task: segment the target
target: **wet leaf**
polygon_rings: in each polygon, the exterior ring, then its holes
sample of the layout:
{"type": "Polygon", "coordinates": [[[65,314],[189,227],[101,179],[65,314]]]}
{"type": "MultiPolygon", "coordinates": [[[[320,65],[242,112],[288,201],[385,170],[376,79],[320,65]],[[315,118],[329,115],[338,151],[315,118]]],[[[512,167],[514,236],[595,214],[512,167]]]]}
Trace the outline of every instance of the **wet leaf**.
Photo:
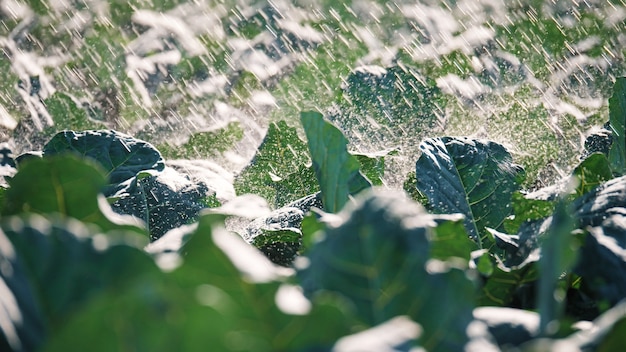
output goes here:
{"type": "Polygon", "coordinates": [[[451,214],[459,213],[465,215],[465,225],[470,237],[476,241],[480,247],[488,247],[487,227],[499,229],[512,210],[510,205],[512,194],[520,188],[523,171],[518,165],[513,164],[511,156],[503,146],[493,142],[486,142],[464,138],[443,137],[425,140],[420,146],[422,153],[416,164],[417,189],[427,197],[429,207],[438,213],[451,214]]]}
{"type": "Polygon", "coordinates": [[[306,133],[314,170],[322,193],[322,198],[325,210],[332,213],[338,212],[347,203],[349,195],[356,194],[365,189],[371,187],[371,182],[360,173],[360,165],[356,157],[348,153],[347,148],[348,141],[338,129],[324,119],[322,114],[315,112],[303,112],[300,117],[306,133]]]}
{"type": "Polygon", "coordinates": [[[122,229],[144,234],[144,230],[130,224],[129,219],[122,219],[114,214],[100,193],[107,183],[102,168],[91,160],[84,160],[72,155],[60,155],[29,160],[21,165],[18,172],[9,182],[9,187],[4,193],[4,204],[1,212],[3,216],[16,215],[23,213],[52,214],[58,213],[88,223],[98,225],[103,231],[122,229]]]}
{"type": "Polygon", "coordinates": [[[474,286],[462,270],[450,267],[446,262],[429,258],[431,247],[429,238],[436,225],[432,216],[425,213],[422,207],[405,199],[382,192],[366,192],[356,197],[356,203],[348,205],[339,215],[341,220],[327,225],[321,240],[306,252],[310,265],[297,273],[307,294],[311,298],[320,292],[329,291],[343,294],[355,304],[357,316],[369,326],[374,326],[398,315],[406,315],[423,327],[424,331],[419,343],[430,351],[454,350],[463,345],[466,340],[465,330],[472,317],[474,286]]]}
{"type": "Polygon", "coordinates": [[[117,185],[137,175],[140,171],[155,170],[159,171],[164,169],[164,162],[158,150],[148,143],[118,132],[109,130],[87,131],[82,132],[68,131],[59,132],[45,145],[43,151],[44,157],[66,153],[72,153],[91,158],[100,164],[106,172],[108,184],[104,192],[107,196],[112,194],[115,190],[117,185]]]}

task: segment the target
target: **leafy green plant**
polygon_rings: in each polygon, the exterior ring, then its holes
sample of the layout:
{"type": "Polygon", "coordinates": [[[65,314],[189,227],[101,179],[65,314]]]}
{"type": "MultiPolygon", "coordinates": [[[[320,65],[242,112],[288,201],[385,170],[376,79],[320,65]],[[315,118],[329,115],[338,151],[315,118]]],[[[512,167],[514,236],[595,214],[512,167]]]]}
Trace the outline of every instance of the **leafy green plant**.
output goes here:
{"type": "MultiPolygon", "coordinates": [[[[615,80],[606,127],[588,137],[582,157],[577,147],[585,129],[606,118],[595,102],[608,97],[613,76],[623,73],[624,50],[616,47],[624,30],[619,1],[575,7],[572,11],[537,0],[507,4],[505,25],[496,11],[484,18],[474,16],[460,28],[445,18],[432,23],[428,13],[447,15],[435,3],[397,4],[374,0],[366,12],[357,4],[320,1],[313,13],[300,4],[242,4],[169,0],[58,4],[35,0],[0,9],[1,77],[0,135],[16,145],[16,150],[43,149],[3,163],[0,195],[0,351],[63,350],[233,351],[460,350],[617,350],[624,345],[626,284],[625,241],[626,226],[625,77],[615,80]],[[211,158],[233,148],[253,128],[240,119],[216,131],[182,132],[168,122],[223,114],[225,105],[232,112],[256,119],[270,114],[269,129],[252,162],[236,178],[234,187],[239,195],[253,193],[267,200],[272,211],[247,223],[220,207],[211,186],[186,175],[185,167],[168,168],[166,158],[211,158]],[[387,189],[387,155],[416,166],[403,186],[414,201],[387,189]],[[186,134],[183,144],[151,143],[152,129],[186,134]],[[177,34],[141,17],[152,13],[180,22],[177,34]],[[51,117],[55,125],[38,132],[27,116],[51,117]],[[281,107],[268,112],[253,101],[258,91],[272,96],[260,103],[281,107]],[[539,176],[549,163],[564,180],[539,176]],[[147,141],[102,128],[132,130],[147,141]],[[267,64],[260,70],[245,59],[256,57],[267,64]],[[296,128],[298,112],[313,105],[325,113],[304,111],[296,128]],[[64,128],[42,148],[42,139],[64,128]],[[198,46],[193,53],[185,47],[191,40],[198,46]],[[52,82],[47,92],[39,85],[52,82]]],[[[253,213],[244,203],[237,204],[237,214],[253,213]]]]}
{"type": "MultiPolygon", "coordinates": [[[[534,345],[540,335],[553,343],[567,335],[572,321],[598,319],[598,324],[616,314],[612,309],[626,294],[621,239],[623,232],[624,177],[612,178],[617,172],[604,154],[589,154],[560,187],[531,194],[520,191],[524,173],[501,144],[473,139],[445,137],[424,140],[411,191],[439,216],[430,214],[421,205],[402,195],[374,188],[364,175],[381,180],[385,156],[361,156],[348,153],[346,137],[318,112],[304,112],[301,117],[307,140],[306,144],[285,124],[271,126],[266,141],[269,150],[281,153],[297,146],[300,153],[288,155],[272,168],[273,159],[262,147],[245,177],[253,177],[264,166],[288,178],[305,169],[320,191],[283,205],[268,216],[255,219],[241,236],[228,232],[219,207],[206,215],[208,188],[165,166],[159,151],[147,143],[110,131],[62,132],[48,142],[41,157],[18,158],[17,173],[10,178],[2,199],[2,268],[0,276],[11,294],[0,298],[1,307],[17,309],[26,319],[12,315],[1,328],[1,346],[12,350],[86,348],[101,340],[101,349],[195,350],[210,343],[222,350],[330,350],[366,335],[348,336],[355,330],[367,334],[401,324],[412,332],[397,335],[392,345],[446,351],[491,341],[498,347],[534,345]],[[144,220],[152,241],[145,252],[137,248],[139,228],[119,221],[110,209],[144,220]],[[506,338],[519,328],[514,319],[528,320],[519,339],[506,338]],[[488,328],[478,334],[467,334],[470,325],[483,324],[488,328]],[[506,312],[509,320],[502,320],[496,312],[506,312]],[[537,310],[537,315],[529,316],[527,310],[537,310]],[[219,320],[220,325],[200,323],[219,320]]],[[[577,343],[612,346],[617,331],[577,343]]],[[[612,328],[621,329],[616,317],[612,328]]],[[[561,343],[575,343],[565,337],[561,343]]]]}
{"type": "Polygon", "coordinates": [[[499,229],[511,211],[510,202],[512,194],[519,189],[523,175],[523,170],[512,162],[512,158],[505,148],[496,143],[460,138],[443,137],[435,139],[427,139],[419,146],[423,154],[418,160],[416,166],[417,189],[428,198],[428,204],[431,209],[440,213],[460,213],[466,216],[465,224],[468,234],[482,247],[489,248],[489,243],[485,228],[499,229]]]}

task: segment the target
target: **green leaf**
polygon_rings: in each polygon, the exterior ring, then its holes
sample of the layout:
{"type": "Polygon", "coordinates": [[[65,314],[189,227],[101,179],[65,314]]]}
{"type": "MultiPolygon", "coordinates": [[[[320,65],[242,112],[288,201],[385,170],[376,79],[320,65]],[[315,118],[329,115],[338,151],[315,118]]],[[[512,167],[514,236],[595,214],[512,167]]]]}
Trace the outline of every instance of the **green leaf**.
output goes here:
{"type": "Polygon", "coordinates": [[[480,274],[488,278],[493,274],[495,266],[491,259],[490,254],[487,249],[483,249],[472,252],[472,258],[475,262],[476,268],[480,274]]]}
{"type": "Polygon", "coordinates": [[[326,228],[325,223],[321,220],[322,215],[314,211],[312,211],[307,214],[304,217],[301,224],[302,240],[302,246],[300,252],[301,255],[306,255],[309,249],[312,248],[319,238],[318,237],[321,233],[326,228]]]}
{"type": "MultiPolygon", "coordinates": [[[[513,301],[518,301],[517,305],[526,309],[530,309],[534,308],[535,302],[528,299],[534,296],[534,283],[538,279],[539,275],[536,263],[532,262],[515,267],[507,267],[501,263],[494,262],[493,256],[491,259],[492,263],[491,267],[492,271],[482,288],[478,296],[478,304],[482,306],[496,306],[507,307],[511,306],[513,301]]],[[[489,264],[483,263],[484,267],[489,264]]]]}
{"type": "Polygon", "coordinates": [[[18,172],[9,182],[9,188],[5,192],[5,197],[1,214],[5,216],[26,213],[48,214],[59,213],[65,216],[77,219],[83,222],[97,225],[104,231],[121,229],[143,234],[144,230],[130,225],[111,212],[110,208],[100,193],[106,183],[105,177],[101,167],[92,161],[81,159],[73,155],[58,155],[58,156],[29,160],[21,165],[18,172]]]}
{"type": "Polygon", "coordinates": [[[296,129],[288,126],[285,120],[270,124],[266,135],[251,163],[236,177],[234,185],[237,194],[257,194],[266,199],[277,208],[304,196],[317,192],[319,188],[316,183],[314,175],[310,167],[306,166],[310,161],[306,143],[299,138],[296,129]]]}
{"type": "Polygon", "coordinates": [[[22,262],[16,249],[4,232],[0,231],[0,275],[0,285],[3,289],[0,298],[0,309],[3,313],[3,321],[0,325],[0,349],[4,351],[30,351],[39,350],[43,343],[47,334],[46,327],[46,319],[41,310],[41,306],[30,282],[27,269],[22,262]]]}
{"type": "Polygon", "coordinates": [[[226,231],[223,224],[224,216],[219,214],[207,214],[200,217],[197,227],[180,250],[183,255],[183,263],[173,271],[137,280],[133,286],[120,290],[112,289],[78,314],[54,338],[49,351],[75,350],[106,351],[116,350],[161,351],[177,350],[192,351],[206,351],[208,345],[211,350],[226,351],[297,351],[312,347],[327,349],[340,337],[349,334],[349,327],[354,323],[342,302],[328,295],[313,302],[306,301],[298,287],[283,282],[282,274],[258,251],[246,243],[237,235],[226,231]]]}
{"type": "Polygon", "coordinates": [[[348,153],[347,148],[348,141],[338,129],[330,123],[324,120],[323,115],[317,112],[301,112],[301,120],[307,137],[310,154],[313,162],[313,166],[322,194],[322,200],[326,211],[335,213],[342,209],[348,200],[349,196],[371,187],[371,183],[359,171],[360,165],[356,157],[348,153]]]}
{"type": "Polygon", "coordinates": [[[127,182],[118,186],[119,191],[112,196],[115,201],[110,205],[115,212],[122,214],[132,215],[140,219],[147,225],[151,240],[156,240],[172,229],[195,221],[201,211],[207,207],[205,201],[210,192],[207,186],[203,182],[193,183],[185,175],[181,174],[170,168],[165,168],[162,172],[152,171],[141,172],[127,182]]]}
{"type": "MultiPolygon", "coordinates": [[[[139,280],[129,287],[106,291],[70,318],[48,342],[44,351],[57,352],[72,350],[85,350],[102,352],[111,351],[171,351],[175,350],[196,351],[206,350],[207,346],[220,351],[232,351],[226,338],[229,332],[224,317],[219,310],[209,305],[202,304],[200,300],[211,301],[226,306],[231,303],[223,292],[211,286],[181,287],[163,275],[156,275],[150,278],[139,280]]],[[[257,341],[250,337],[250,340],[241,340],[244,347],[250,349],[257,341]]],[[[231,335],[235,343],[241,339],[241,335],[231,335]]]]}
{"type": "Polygon", "coordinates": [[[319,186],[317,183],[314,171],[311,165],[306,165],[302,164],[290,174],[282,179],[273,181],[273,186],[275,194],[275,206],[280,207],[284,206],[302,197],[319,191],[319,186]]]}
{"type": "Polygon", "coordinates": [[[106,171],[109,185],[104,191],[107,196],[113,193],[117,185],[133,177],[141,171],[152,170],[163,170],[164,162],[158,150],[148,143],[112,130],[102,130],[100,131],[86,131],[82,132],[64,131],[57,134],[45,145],[43,151],[44,157],[69,152],[91,158],[98,162],[106,171]]]}
{"type": "Polygon", "coordinates": [[[503,146],[493,142],[486,142],[465,138],[444,137],[424,140],[420,146],[422,153],[416,164],[417,189],[427,197],[429,206],[436,212],[446,214],[460,213],[466,216],[465,225],[470,237],[478,243],[481,248],[485,246],[488,239],[485,227],[499,229],[511,211],[511,195],[520,188],[523,171],[520,166],[513,164],[511,156],[503,146]]]}
{"type": "Polygon", "coordinates": [[[360,169],[362,173],[367,179],[371,181],[372,185],[377,186],[383,185],[383,180],[385,169],[385,156],[390,155],[397,155],[397,151],[392,150],[374,154],[353,154],[358,160],[360,165],[360,169]]]}
{"type": "Polygon", "coordinates": [[[310,298],[321,292],[330,291],[342,294],[354,303],[358,318],[369,326],[380,324],[398,315],[406,315],[423,326],[424,332],[419,343],[429,351],[458,350],[463,346],[466,340],[465,328],[471,319],[471,313],[474,306],[474,286],[462,270],[452,268],[447,262],[429,258],[431,247],[429,241],[435,231],[436,217],[427,214],[422,207],[399,195],[373,191],[357,196],[354,204],[350,204],[338,214],[339,218],[328,225],[321,238],[308,252],[309,266],[297,272],[303,287],[310,298]]]}
{"type": "Polygon", "coordinates": [[[613,88],[613,93],[609,101],[609,123],[613,142],[609,151],[609,160],[614,171],[622,175],[626,170],[626,84],[626,77],[621,77],[617,79],[613,88]]]}
{"type": "Polygon", "coordinates": [[[581,196],[590,191],[599,185],[613,178],[613,175],[610,162],[604,154],[598,153],[592,154],[579,164],[574,170],[572,174],[580,181],[576,189],[576,196],[581,196]]]}
{"type": "Polygon", "coordinates": [[[417,69],[409,67],[405,62],[385,68],[373,65],[361,66],[356,68],[343,80],[342,89],[342,94],[338,102],[340,106],[339,116],[333,117],[334,121],[349,133],[349,138],[359,135],[377,148],[382,149],[392,140],[413,147],[426,135],[440,129],[437,119],[440,111],[445,108],[446,100],[434,79],[427,78],[417,69]]]}
{"type": "Polygon", "coordinates": [[[458,215],[458,217],[450,216],[451,217],[439,220],[430,238],[430,257],[435,259],[444,260],[454,257],[463,259],[467,264],[471,258],[471,252],[477,249],[477,245],[468,236],[464,226],[464,219],[458,215]]]}
{"type": "Polygon", "coordinates": [[[505,350],[510,348],[519,346],[528,341],[536,337],[539,327],[539,315],[535,312],[526,310],[503,307],[479,307],[474,310],[474,315],[477,320],[483,322],[487,325],[489,333],[498,346],[505,350]]]}
{"type": "Polygon", "coordinates": [[[93,298],[112,286],[120,289],[125,285],[144,275],[149,275],[158,271],[154,261],[143,251],[135,236],[122,232],[103,234],[75,220],[49,215],[45,218],[39,215],[32,214],[19,217],[8,217],[3,219],[2,230],[14,247],[13,262],[21,266],[30,284],[12,288],[13,295],[20,295],[18,308],[21,314],[27,318],[24,323],[33,323],[33,326],[24,326],[34,338],[41,332],[37,322],[32,322],[34,312],[39,311],[43,318],[45,331],[51,336],[60,329],[70,316],[77,312],[93,298]],[[26,299],[33,296],[35,302],[26,299]]]}
{"type": "Polygon", "coordinates": [[[564,200],[560,200],[557,204],[548,232],[541,244],[541,257],[538,263],[540,274],[538,285],[538,309],[540,316],[540,333],[546,336],[554,334],[558,326],[552,325],[561,317],[565,296],[565,292],[557,285],[562,274],[570,271],[575,263],[579,246],[578,239],[571,234],[575,227],[575,223],[564,200]]]}
{"type": "Polygon", "coordinates": [[[626,251],[626,243],[624,243],[624,233],[626,233],[626,217],[622,214],[608,214],[599,226],[589,227],[587,234],[579,254],[579,260],[576,266],[575,271],[582,279],[591,295],[600,306],[612,306],[623,300],[626,294],[626,259],[624,255],[626,251]]]}

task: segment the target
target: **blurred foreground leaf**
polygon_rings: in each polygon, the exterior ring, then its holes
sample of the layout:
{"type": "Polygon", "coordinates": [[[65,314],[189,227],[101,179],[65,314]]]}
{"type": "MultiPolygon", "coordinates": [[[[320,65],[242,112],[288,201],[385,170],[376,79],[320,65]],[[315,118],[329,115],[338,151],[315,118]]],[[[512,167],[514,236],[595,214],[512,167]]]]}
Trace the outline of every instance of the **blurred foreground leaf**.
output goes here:
{"type": "Polygon", "coordinates": [[[422,326],[424,331],[418,343],[430,351],[447,351],[462,348],[467,338],[465,331],[474,307],[474,285],[466,276],[464,271],[454,267],[448,262],[430,258],[431,245],[429,240],[433,235],[436,217],[428,214],[418,205],[400,196],[394,197],[388,193],[366,192],[356,198],[356,203],[346,207],[339,215],[341,219],[327,225],[321,240],[306,252],[310,265],[298,273],[303,287],[308,296],[313,298],[321,292],[329,291],[340,293],[352,301],[355,306],[358,318],[371,327],[399,315],[406,315],[422,326]]]}

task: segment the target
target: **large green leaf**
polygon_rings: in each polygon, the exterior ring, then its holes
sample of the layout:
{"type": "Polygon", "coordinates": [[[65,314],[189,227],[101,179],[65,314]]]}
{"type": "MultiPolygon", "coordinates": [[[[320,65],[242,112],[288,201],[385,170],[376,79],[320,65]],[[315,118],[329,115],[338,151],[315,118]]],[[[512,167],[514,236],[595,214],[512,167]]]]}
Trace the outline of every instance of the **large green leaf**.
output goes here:
{"type": "Polygon", "coordinates": [[[18,172],[9,182],[9,188],[5,191],[3,208],[0,213],[4,216],[25,213],[34,213],[45,214],[58,213],[84,222],[98,225],[102,230],[123,229],[144,234],[144,230],[137,227],[129,225],[128,221],[121,219],[113,213],[100,192],[106,183],[105,177],[101,167],[92,161],[81,159],[73,155],[60,155],[51,157],[29,160],[21,165],[18,172]]]}
{"type": "Polygon", "coordinates": [[[184,262],[172,272],[143,278],[127,289],[119,290],[112,289],[79,313],[52,339],[49,351],[81,350],[100,351],[122,350],[161,351],[181,350],[188,351],[204,351],[208,349],[220,351],[294,351],[315,348],[326,350],[340,337],[348,334],[351,321],[346,312],[330,295],[315,302],[306,301],[297,286],[281,282],[282,274],[265,257],[235,234],[227,232],[223,226],[223,215],[208,214],[200,217],[197,229],[192,233],[180,250],[184,262]]]}
{"type": "Polygon", "coordinates": [[[598,226],[602,226],[603,222],[612,215],[622,215],[626,202],[626,176],[622,176],[608,181],[575,199],[574,204],[575,216],[579,222],[579,226],[583,228],[590,226],[594,227],[598,226]]]}
{"type": "Polygon", "coordinates": [[[575,271],[579,274],[586,284],[592,297],[603,306],[616,304],[626,297],[626,217],[622,214],[608,214],[600,225],[588,228],[588,233],[580,251],[579,258],[575,271]]]}
{"type": "Polygon", "coordinates": [[[57,154],[70,152],[91,158],[98,162],[106,170],[109,186],[104,191],[107,196],[115,190],[116,185],[135,176],[139,171],[154,170],[163,170],[164,162],[158,150],[148,143],[112,130],[103,130],[99,131],[86,131],[82,132],[64,131],[57,134],[44,146],[43,152],[45,157],[57,154]]]}
{"type": "Polygon", "coordinates": [[[399,315],[406,315],[421,325],[424,331],[419,343],[430,351],[461,350],[466,340],[465,331],[474,307],[474,286],[462,270],[451,268],[447,262],[430,258],[431,246],[428,238],[441,238],[435,235],[436,218],[426,213],[421,206],[398,195],[375,192],[365,192],[339,214],[340,220],[327,224],[320,241],[307,251],[309,266],[298,273],[306,293],[312,298],[319,292],[330,291],[340,293],[352,301],[356,308],[357,316],[370,327],[399,315]]]}
{"type": "Polygon", "coordinates": [[[132,215],[142,220],[148,228],[151,240],[156,240],[169,230],[192,222],[196,220],[201,210],[206,208],[205,199],[211,194],[208,188],[203,182],[193,183],[187,177],[170,168],[166,168],[162,171],[152,171],[140,172],[128,181],[118,186],[119,190],[110,198],[115,201],[110,205],[115,212],[122,214],[132,215]]]}
{"type": "MultiPolygon", "coordinates": [[[[445,110],[446,101],[434,78],[424,76],[420,70],[411,67],[404,61],[389,67],[370,65],[357,67],[345,77],[342,86],[342,93],[338,100],[339,110],[335,116],[329,118],[342,129],[350,140],[362,140],[375,149],[380,150],[388,147],[391,143],[401,145],[403,149],[414,151],[421,138],[440,130],[442,125],[437,121],[441,111],[445,110]]],[[[375,181],[367,175],[373,183],[375,181]]]]}
{"type": "Polygon", "coordinates": [[[324,120],[323,115],[317,112],[301,112],[301,121],[307,136],[309,150],[312,158],[313,166],[322,194],[322,201],[326,211],[335,213],[342,209],[351,194],[355,194],[371,186],[371,182],[361,174],[359,161],[346,150],[348,142],[340,130],[328,122],[324,120]]]}
{"type": "Polygon", "coordinates": [[[417,189],[428,198],[428,204],[435,212],[447,214],[460,213],[466,216],[465,225],[470,236],[482,246],[487,239],[486,227],[499,229],[505,219],[511,212],[511,195],[519,189],[523,173],[521,167],[512,163],[511,155],[502,145],[492,142],[482,141],[465,138],[444,137],[440,138],[425,139],[420,146],[422,153],[416,164],[417,189]]]}
{"type": "Polygon", "coordinates": [[[612,144],[609,151],[609,160],[614,171],[622,175],[626,170],[626,84],[626,77],[621,77],[617,79],[613,88],[613,94],[609,100],[609,123],[612,134],[612,144]]]}
{"type": "Polygon", "coordinates": [[[41,340],[41,329],[40,322],[44,324],[45,332],[51,336],[62,327],[68,318],[77,312],[93,298],[111,287],[120,288],[127,283],[133,282],[137,277],[159,271],[153,260],[137,246],[136,236],[128,237],[129,233],[103,234],[75,220],[52,216],[45,218],[40,215],[31,214],[18,217],[8,217],[3,219],[2,230],[14,248],[14,255],[6,257],[16,268],[15,275],[25,275],[28,282],[10,286],[11,293],[18,298],[16,308],[24,318],[23,324],[33,324],[22,328],[29,330],[28,339],[41,340]],[[41,317],[35,316],[38,311],[41,317]]]}

